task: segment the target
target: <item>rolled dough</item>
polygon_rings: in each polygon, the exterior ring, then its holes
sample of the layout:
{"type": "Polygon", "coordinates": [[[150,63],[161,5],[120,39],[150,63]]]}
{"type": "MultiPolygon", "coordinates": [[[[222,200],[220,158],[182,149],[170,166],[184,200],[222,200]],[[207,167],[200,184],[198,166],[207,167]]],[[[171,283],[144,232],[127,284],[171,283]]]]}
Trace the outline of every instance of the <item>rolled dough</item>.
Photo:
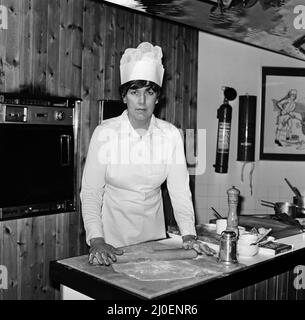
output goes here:
{"type": "Polygon", "coordinates": [[[212,273],[197,266],[195,266],[185,261],[155,261],[133,262],[126,263],[120,264],[113,264],[112,266],[115,271],[119,273],[123,273],[128,276],[133,277],[139,280],[144,281],[167,281],[181,279],[185,279],[194,277],[200,273],[203,274],[212,274],[212,273]]]}

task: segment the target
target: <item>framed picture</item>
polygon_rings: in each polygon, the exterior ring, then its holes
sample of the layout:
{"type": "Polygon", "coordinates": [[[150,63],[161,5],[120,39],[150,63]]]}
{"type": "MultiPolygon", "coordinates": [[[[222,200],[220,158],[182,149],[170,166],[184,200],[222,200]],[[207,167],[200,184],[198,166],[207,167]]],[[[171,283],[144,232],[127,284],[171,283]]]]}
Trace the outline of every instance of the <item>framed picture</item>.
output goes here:
{"type": "Polygon", "coordinates": [[[260,151],[260,160],[283,160],[298,161],[305,160],[305,68],[268,67],[262,67],[262,88],[261,128],[260,151]]]}

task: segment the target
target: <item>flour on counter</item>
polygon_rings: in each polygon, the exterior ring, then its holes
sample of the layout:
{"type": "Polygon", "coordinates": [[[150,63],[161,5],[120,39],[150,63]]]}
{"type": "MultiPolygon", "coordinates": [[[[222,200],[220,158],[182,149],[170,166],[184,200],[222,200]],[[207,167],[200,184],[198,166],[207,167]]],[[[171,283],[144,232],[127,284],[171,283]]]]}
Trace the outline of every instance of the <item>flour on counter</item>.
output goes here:
{"type": "Polygon", "coordinates": [[[191,264],[185,261],[172,260],[174,261],[147,261],[135,263],[134,262],[119,264],[112,264],[113,270],[119,273],[123,273],[128,276],[133,277],[139,280],[144,281],[165,281],[178,280],[192,278],[198,275],[207,275],[212,274],[210,271],[202,269],[203,268],[191,264]]]}

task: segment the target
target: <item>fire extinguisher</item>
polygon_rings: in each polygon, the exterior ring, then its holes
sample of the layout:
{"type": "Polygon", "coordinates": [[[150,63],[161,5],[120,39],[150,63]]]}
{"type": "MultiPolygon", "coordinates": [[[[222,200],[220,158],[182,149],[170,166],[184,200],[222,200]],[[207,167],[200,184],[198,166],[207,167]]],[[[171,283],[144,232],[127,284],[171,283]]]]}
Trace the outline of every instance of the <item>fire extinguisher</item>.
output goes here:
{"type": "Polygon", "coordinates": [[[228,171],[229,150],[230,144],[231,123],[232,113],[232,108],[229,102],[235,99],[237,95],[236,89],[228,87],[223,87],[224,93],[224,100],[223,104],[219,107],[217,111],[218,125],[217,137],[216,152],[216,160],[214,165],[215,172],[220,173],[227,173],[228,171]]]}

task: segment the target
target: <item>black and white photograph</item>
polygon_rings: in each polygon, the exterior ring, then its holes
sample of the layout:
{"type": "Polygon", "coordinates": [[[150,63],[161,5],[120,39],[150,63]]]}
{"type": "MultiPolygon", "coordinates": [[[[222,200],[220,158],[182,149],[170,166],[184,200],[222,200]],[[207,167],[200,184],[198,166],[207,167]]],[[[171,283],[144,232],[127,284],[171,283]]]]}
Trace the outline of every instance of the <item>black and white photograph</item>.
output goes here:
{"type": "MultiPolygon", "coordinates": [[[[12,308],[7,301],[51,301],[62,306],[68,301],[86,301],[89,305],[69,305],[69,309],[94,313],[93,301],[103,300],[95,308],[102,319],[143,319],[162,318],[204,319],[207,310],[219,310],[228,315],[230,306],[209,306],[206,302],[239,301],[297,301],[296,308],[305,300],[305,3],[298,0],[0,0],[0,306],[12,308]]],[[[56,307],[47,310],[58,312],[56,307]]]]}

